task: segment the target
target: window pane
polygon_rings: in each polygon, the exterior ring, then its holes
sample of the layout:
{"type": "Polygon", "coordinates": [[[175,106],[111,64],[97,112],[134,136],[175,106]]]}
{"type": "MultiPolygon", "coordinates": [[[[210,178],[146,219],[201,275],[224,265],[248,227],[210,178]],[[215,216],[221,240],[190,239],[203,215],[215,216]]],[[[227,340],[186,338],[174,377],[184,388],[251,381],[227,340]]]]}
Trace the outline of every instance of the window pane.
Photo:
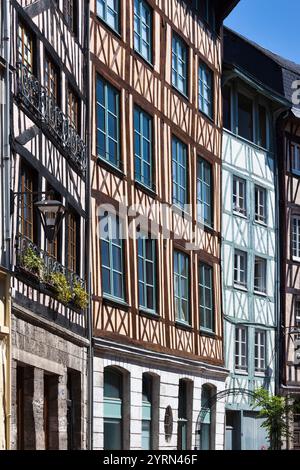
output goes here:
{"type": "Polygon", "coordinates": [[[150,450],[151,448],[151,421],[146,420],[142,420],[142,449],[145,450],[150,450]]]}
{"type": "Polygon", "coordinates": [[[152,49],[152,11],[149,5],[143,0],[135,0],[134,5],[134,39],[135,37],[134,45],[135,49],[147,60],[151,63],[152,49]]]}
{"type": "Polygon", "coordinates": [[[231,90],[229,86],[224,86],[223,91],[223,125],[225,129],[231,130],[231,90]]]}
{"type": "Polygon", "coordinates": [[[235,336],[235,368],[238,369],[243,370],[247,370],[247,331],[245,328],[241,327],[236,327],[235,336]]]}
{"type": "Polygon", "coordinates": [[[209,226],[212,226],[212,168],[210,164],[203,159],[199,158],[197,162],[197,208],[198,220],[203,223],[209,226]]]}
{"type": "Polygon", "coordinates": [[[112,28],[118,32],[119,30],[119,1],[117,0],[97,0],[97,13],[100,18],[104,21],[112,28]]]}
{"type": "Polygon", "coordinates": [[[246,215],[246,181],[244,180],[234,176],[233,179],[233,211],[241,214],[246,215]]]}
{"type": "Polygon", "coordinates": [[[259,139],[258,144],[266,149],[267,145],[267,115],[265,106],[259,105],[259,132],[259,139]]]}
{"type": "Polygon", "coordinates": [[[206,65],[202,63],[199,68],[198,89],[199,109],[211,118],[213,117],[213,76],[212,71],[208,69],[206,65]]]}
{"type": "Polygon", "coordinates": [[[201,263],[199,265],[199,304],[200,326],[201,328],[209,330],[213,330],[214,326],[213,298],[213,274],[212,267],[201,263]]]}
{"type": "Polygon", "coordinates": [[[97,81],[97,153],[100,158],[104,159],[117,166],[119,166],[119,153],[120,149],[119,136],[119,92],[107,82],[98,76],[97,81]]]}
{"type": "Polygon", "coordinates": [[[188,256],[183,253],[174,250],[174,292],[175,316],[177,320],[180,320],[189,323],[189,291],[188,287],[189,279],[189,260],[188,256]]]}
{"type": "Polygon", "coordinates": [[[101,219],[101,225],[104,233],[101,234],[101,254],[102,276],[102,285],[104,293],[118,298],[123,299],[124,293],[123,250],[123,244],[119,237],[120,235],[120,228],[119,219],[109,214],[101,219]]]}
{"type": "Polygon", "coordinates": [[[172,158],[173,180],[173,203],[183,208],[187,202],[187,150],[186,145],[181,142],[177,138],[173,137],[172,142],[172,158]]]}
{"type": "Polygon", "coordinates": [[[107,450],[121,450],[122,448],[122,422],[121,420],[117,420],[109,419],[104,418],[104,449],[107,450]]]}
{"type": "Polygon", "coordinates": [[[155,258],[156,254],[155,249],[155,241],[143,235],[138,241],[138,264],[139,286],[139,305],[150,310],[155,311],[156,305],[156,297],[155,276],[156,262],[155,258]]]}
{"type": "Polygon", "coordinates": [[[248,140],[253,142],[253,124],[252,105],[252,101],[248,98],[242,94],[238,94],[238,134],[248,140]]]}
{"type": "Polygon", "coordinates": [[[181,38],[173,32],[172,43],[172,85],[178,89],[181,92],[186,95],[187,93],[187,48],[185,44],[181,38]]]}
{"type": "Polygon", "coordinates": [[[261,258],[256,257],[255,259],[254,280],[254,290],[263,293],[267,292],[266,291],[266,260],[261,258]]]}
{"type": "Polygon", "coordinates": [[[148,187],[153,188],[152,177],[153,170],[152,165],[152,118],[146,113],[139,108],[135,108],[134,119],[134,124],[135,160],[135,179],[148,187]]]}
{"type": "Polygon", "coordinates": [[[109,369],[105,369],[104,374],[104,397],[109,398],[113,398],[122,399],[122,377],[121,373],[118,373],[117,371],[109,369]]]}

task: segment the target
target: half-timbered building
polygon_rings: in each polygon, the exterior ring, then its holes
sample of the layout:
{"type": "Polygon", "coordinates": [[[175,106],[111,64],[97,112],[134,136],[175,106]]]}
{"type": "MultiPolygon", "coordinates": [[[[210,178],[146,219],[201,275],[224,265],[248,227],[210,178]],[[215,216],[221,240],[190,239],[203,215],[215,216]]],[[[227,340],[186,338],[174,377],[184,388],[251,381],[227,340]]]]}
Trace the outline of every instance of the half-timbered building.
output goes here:
{"type": "Polygon", "coordinates": [[[0,450],[8,449],[10,445],[9,439],[10,429],[10,308],[9,295],[10,279],[9,272],[10,240],[10,196],[9,177],[10,173],[9,118],[10,77],[9,62],[10,35],[9,34],[9,11],[5,2],[1,0],[0,3],[0,398],[0,450]]]}
{"type": "Polygon", "coordinates": [[[228,29],[224,29],[223,119],[222,182],[222,253],[223,301],[226,367],[231,371],[226,384],[227,391],[226,406],[226,449],[260,449],[269,447],[258,411],[253,409],[253,392],[263,386],[272,393],[278,392],[277,376],[278,372],[279,280],[279,229],[278,154],[276,148],[276,125],[278,117],[290,106],[283,94],[281,68],[263,49],[228,29]]]}
{"type": "Polygon", "coordinates": [[[11,448],[16,449],[81,449],[86,447],[86,411],[87,317],[86,313],[87,299],[85,282],[86,178],[87,161],[85,137],[86,119],[85,81],[87,72],[86,33],[84,29],[84,12],[86,3],[81,0],[11,0],[11,66],[13,70],[11,105],[11,183],[12,239],[11,243],[13,276],[12,285],[12,399],[11,448]],[[52,243],[49,243],[36,202],[53,199],[66,209],[52,243]]]}
{"type": "Polygon", "coordinates": [[[298,404],[298,409],[291,415],[290,424],[290,434],[285,445],[289,449],[300,450],[300,414],[299,410],[300,398],[300,277],[299,269],[300,264],[300,196],[299,187],[300,165],[300,97],[299,92],[300,66],[277,56],[272,55],[282,70],[282,76],[283,92],[285,96],[291,103],[291,109],[282,115],[277,126],[278,153],[279,157],[280,222],[280,286],[281,314],[280,343],[281,347],[279,377],[280,392],[292,403],[298,404]]]}
{"type": "Polygon", "coordinates": [[[92,242],[91,246],[94,337],[93,449],[222,449],[224,442],[224,400],[214,401],[215,394],[224,390],[226,374],[224,367],[220,267],[220,208],[222,120],[221,105],[221,69],[222,65],[220,29],[223,20],[238,1],[122,0],[118,1],[92,0],[91,4],[90,31],[92,143],[91,170],[92,192],[92,242]]]}

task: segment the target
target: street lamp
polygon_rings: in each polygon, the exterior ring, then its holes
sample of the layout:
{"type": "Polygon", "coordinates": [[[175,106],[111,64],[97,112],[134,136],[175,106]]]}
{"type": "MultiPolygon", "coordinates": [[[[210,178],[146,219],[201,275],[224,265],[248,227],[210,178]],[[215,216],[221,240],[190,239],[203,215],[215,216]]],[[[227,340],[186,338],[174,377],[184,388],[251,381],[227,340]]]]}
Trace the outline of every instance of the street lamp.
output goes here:
{"type": "Polygon", "coordinates": [[[45,235],[49,243],[53,243],[54,240],[57,234],[63,218],[65,216],[66,210],[63,204],[57,200],[46,199],[35,202],[35,206],[37,207],[45,233],[45,235]]]}

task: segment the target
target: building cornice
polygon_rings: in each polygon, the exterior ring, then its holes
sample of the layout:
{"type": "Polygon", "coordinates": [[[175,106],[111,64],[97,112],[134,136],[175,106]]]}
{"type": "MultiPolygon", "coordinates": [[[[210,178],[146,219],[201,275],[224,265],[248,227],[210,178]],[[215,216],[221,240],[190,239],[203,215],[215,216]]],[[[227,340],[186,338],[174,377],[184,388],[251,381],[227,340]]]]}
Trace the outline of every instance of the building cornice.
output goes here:
{"type": "Polygon", "coordinates": [[[160,353],[141,347],[137,347],[130,345],[121,344],[114,341],[101,338],[94,338],[95,354],[97,351],[106,356],[110,356],[115,355],[119,358],[121,356],[128,359],[160,367],[166,367],[170,370],[174,369],[188,372],[193,372],[199,375],[204,375],[209,378],[225,381],[230,371],[224,367],[212,365],[204,362],[175,356],[165,353],[160,353]]]}
{"type": "Polygon", "coordinates": [[[12,312],[18,317],[23,319],[44,329],[73,343],[86,348],[89,344],[89,340],[72,331],[65,328],[48,320],[43,317],[28,310],[28,309],[13,302],[12,307],[12,312]]]}

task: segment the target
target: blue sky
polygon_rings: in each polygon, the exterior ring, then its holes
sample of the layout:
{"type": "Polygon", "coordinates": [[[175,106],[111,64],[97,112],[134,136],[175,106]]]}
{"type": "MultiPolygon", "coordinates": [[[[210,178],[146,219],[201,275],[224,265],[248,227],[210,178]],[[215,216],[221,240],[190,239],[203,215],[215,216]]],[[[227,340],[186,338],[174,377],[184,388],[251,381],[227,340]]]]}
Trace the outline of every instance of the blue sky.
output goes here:
{"type": "Polygon", "coordinates": [[[288,59],[300,64],[300,0],[240,0],[239,4],[225,21],[225,25],[231,28],[268,49],[288,59]]]}

